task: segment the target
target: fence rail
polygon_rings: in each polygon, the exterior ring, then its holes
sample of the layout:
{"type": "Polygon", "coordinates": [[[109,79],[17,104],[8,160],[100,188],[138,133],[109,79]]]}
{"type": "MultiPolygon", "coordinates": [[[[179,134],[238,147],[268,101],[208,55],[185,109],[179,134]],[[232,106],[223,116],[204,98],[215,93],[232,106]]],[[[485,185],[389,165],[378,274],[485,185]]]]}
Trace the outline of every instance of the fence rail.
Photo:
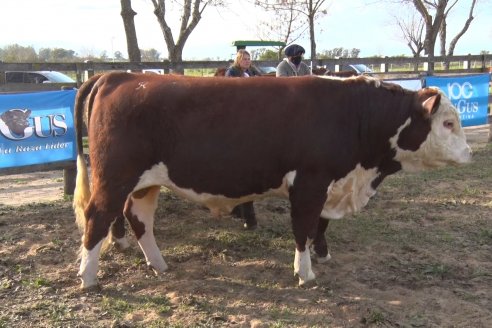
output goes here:
{"type": "MultiPolygon", "coordinates": [[[[448,56],[436,56],[431,59],[424,57],[413,58],[409,57],[381,57],[359,58],[318,59],[310,64],[314,66],[338,67],[342,65],[353,64],[364,64],[373,68],[375,74],[393,75],[397,76],[406,75],[410,77],[425,75],[475,73],[488,72],[492,66],[492,54],[484,54],[482,55],[448,56]]],[[[5,71],[36,71],[47,70],[69,72],[74,76],[78,86],[88,77],[96,73],[117,70],[128,70],[135,71],[159,69],[167,73],[178,70],[216,69],[220,67],[228,67],[232,61],[187,61],[177,64],[166,60],[159,62],[85,62],[63,63],[8,63],[0,62],[0,92],[9,92],[5,84],[5,71]]],[[[254,61],[257,66],[274,66],[278,65],[278,60],[254,61]]]]}

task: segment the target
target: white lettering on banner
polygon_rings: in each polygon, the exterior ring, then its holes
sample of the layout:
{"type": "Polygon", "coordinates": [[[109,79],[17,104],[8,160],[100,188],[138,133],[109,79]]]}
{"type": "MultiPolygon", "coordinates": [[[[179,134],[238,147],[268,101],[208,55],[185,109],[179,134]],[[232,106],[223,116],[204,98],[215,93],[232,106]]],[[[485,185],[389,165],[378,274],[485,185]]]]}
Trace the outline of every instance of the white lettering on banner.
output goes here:
{"type": "Polygon", "coordinates": [[[448,89],[448,95],[451,100],[455,100],[464,98],[465,99],[470,99],[473,95],[473,87],[471,83],[469,82],[465,82],[461,84],[457,82],[452,82],[454,83],[448,83],[447,87],[448,89]]]}
{"type": "Polygon", "coordinates": [[[12,152],[12,148],[0,148],[0,155],[5,154],[5,155],[13,153],[12,152]]]}
{"type": "Polygon", "coordinates": [[[460,100],[456,102],[455,101],[454,105],[457,109],[460,115],[461,114],[466,114],[477,113],[479,110],[479,106],[478,102],[469,102],[465,100],[460,100]]]}
{"type": "Polygon", "coordinates": [[[42,147],[40,145],[32,146],[26,146],[18,145],[20,146],[16,146],[16,148],[15,152],[17,153],[24,152],[28,152],[37,151],[41,150],[42,147]]]}
{"type": "MultiPolygon", "coordinates": [[[[43,146],[44,145],[28,145],[30,146],[19,145],[15,147],[15,152],[18,153],[27,152],[31,152],[45,150],[50,150],[65,149],[69,147],[70,143],[68,142],[50,142],[52,143],[47,143],[43,146]]],[[[13,149],[9,148],[0,148],[0,154],[11,154],[13,149]]]]}
{"type": "Polygon", "coordinates": [[[51,142],[53,143],[46,144],[45,147],[46,150],[61,149],[68,148],[69,144],[68,142],[51,142]]]}
{"type": "Polygon", "coordinates": [[[23,131],[23,135],[16,134],[12,132],[10,128],[0,119],[0,133],[8,139],[17,141],[24,140],[30,138],[34,134],[38,137],[42,138],[46,138],[52,136],[62,136],[66,134],[68,130],[68,126],[65,120],[65,115],[59,114],[54,115],[40,116],[36,116],[32,118],[34,126],[30,126],[26,127],[23,131]],[[47,121],[48,129],[45,134],[43,134],[43,122],[47,121]]]}
{"type": "Polygon", "coordinates": [[[45,117],[39,117],[41,116],[34,117],[34,123],[36,136],[43,138],[54,136],[59,136],[63,135],[67,132],[68,128],[67,124],[64,122],[65,118],[65,115],[58,114],[54,115],[49,115],[45,117]],[[42,122],[42,118],[48,119],[49,131],[48,135],[43,135],[42,128],[43,127],[42,122]]]}

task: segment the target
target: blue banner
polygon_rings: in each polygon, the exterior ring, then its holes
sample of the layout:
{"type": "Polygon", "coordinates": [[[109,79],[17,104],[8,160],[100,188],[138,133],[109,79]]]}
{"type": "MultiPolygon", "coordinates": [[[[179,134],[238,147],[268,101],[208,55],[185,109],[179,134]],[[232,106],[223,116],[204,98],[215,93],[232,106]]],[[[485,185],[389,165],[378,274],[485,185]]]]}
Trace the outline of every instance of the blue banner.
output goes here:
{"type": "Polygon", "coordinates": [[[490,74],[480,74],[478,75],[457,76],[435,77],[426,77],[426,86],[432,86],[439,87],[449,98],[458,111],[460,115],[462,126],[470,126],[487,124],[488,120],[487,115],[490,74]]]}
{"type": "Polygon", "coordinates": [[[54,91],[0,95],[0,169],[5,168],[47,163],[76,159],[75,135],[73,125],[73,109],[76,90],[68,90],[66,91],[54,91]]]}

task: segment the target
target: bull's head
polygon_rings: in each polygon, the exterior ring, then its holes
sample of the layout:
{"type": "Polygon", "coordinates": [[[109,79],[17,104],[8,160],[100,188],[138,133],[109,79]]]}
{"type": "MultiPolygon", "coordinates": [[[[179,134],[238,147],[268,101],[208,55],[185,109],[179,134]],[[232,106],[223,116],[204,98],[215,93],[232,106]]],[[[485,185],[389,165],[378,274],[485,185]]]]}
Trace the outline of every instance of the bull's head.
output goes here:
{"type": "Polygon", "coordinates": [[[411,117],[399,128],[398,132],[391,140],[391,144],[396,150],[395,160],[400,162],[404,170],[411,171],[418,171],[424,169],[443,166],[449,164],[462,164],[471,161],[471,149],[467,143],[465,134],[461,126],[460,118],[457,110],[443,92],[435,88],[424,88],[417,93],[415,106],[411,117]]]}

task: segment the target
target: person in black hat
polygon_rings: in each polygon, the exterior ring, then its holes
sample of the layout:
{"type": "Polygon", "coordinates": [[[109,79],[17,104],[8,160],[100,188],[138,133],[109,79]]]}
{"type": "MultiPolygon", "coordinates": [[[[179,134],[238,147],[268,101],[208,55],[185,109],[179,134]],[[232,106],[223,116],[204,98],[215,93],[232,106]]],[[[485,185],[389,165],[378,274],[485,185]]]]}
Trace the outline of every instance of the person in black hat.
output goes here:
{"type": "Polygon", "coordinates": [[[284,53],[286,57],[283,61],[279,63],[276,69],[276,77],[285,76],[295,76],[312,75],[310,67],[306,64],[302,62],[303,56],[306,50],[301,46],[296,44],[292,44],[285,48],[284,53]]]}

